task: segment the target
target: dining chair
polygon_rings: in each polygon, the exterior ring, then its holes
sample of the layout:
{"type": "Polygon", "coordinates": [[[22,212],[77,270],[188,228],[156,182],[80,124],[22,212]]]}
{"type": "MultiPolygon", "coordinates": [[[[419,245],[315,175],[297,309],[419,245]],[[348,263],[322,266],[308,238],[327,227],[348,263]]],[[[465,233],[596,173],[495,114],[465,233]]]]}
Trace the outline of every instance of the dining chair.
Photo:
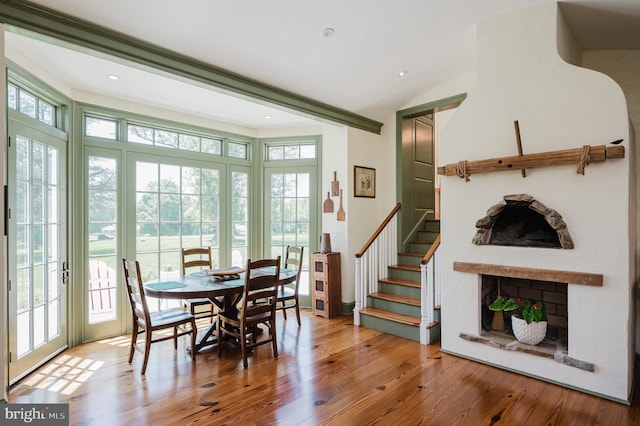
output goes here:
{"type": "Polygon", "coordinates": [[[242,297],[238,304],[238,310],[232,309],[218,313],[217,329],[218,333],[218,355],[221,356],[225,335],[236,339],[241,348],[244,368],[248,368],[247,352],[254,347],[271,343],[274,358],[278,357],[275,321],[276,313],[276,297],[281,259],[279,255],[277,259],[263,259],[252,262],[249,258],[246,266],[242,297]],[[259,341],[257,337],[260,332],[259,327],[260,323],[266,325],[267,333],[263,335],[259,341]]]}
{"type": "Polygon", "coordinates": [[[279,285],[276,299],[279,304],[276,309],[278,310],[282,310],[284,319],[285,321],[287,318],[286,310],[294,307],[299,327],[301,324],[299,306],[299,284],[302,266],[303,253],[304,247],[287,246],[284,267],[288,269],[293,269],[297,270],[295,280],[289,283],[279,285]]]}
{"type": "MultiPolygon", "coordinates": [[[[211,247],[199,247],[197,248],[190,248],[188,249],[182,248],[181,253],[181,262],[182,274],[186,275],[188,269],[199,267],[201,271],[204,268],[213,269],[211,250],[211,247]]],[[[184,305],[188,308],[189,312],[197,318],[209,318],[212,323],[215,316],[215,306],[208,298],[194,298],[190,299],[184,300],[184,305]],[[208,310],[204,312],[198,313],[196,309],[200,306],[207,306],[208,310]]]]}
{"type": "Polygon", "coordinates": [[[176,308],[154,312],[149,311],[143,283],[141,276],[139,262],[122,258],[125,282],[129,298],[133,320],[133,328],[128,363],[132,363],[135,350],[142,352],[144,357],[141,374],[145,375],[151,344],[170,339],[174,339],[174,350],[177,350],[177,338],[184,335],[191,335],[191,357],[195,360],[195,349],[197,329],[194,316],[180,309],[176,308]],[[161,335],[154,337],[154,331],[173,328],[173,333],[169,335],[161,335]],[[145,334],[144,348],[140,348],[137,343],[138,337],[141,333],[145,334]],[[189,329],[181,327],[186,324],[191,324],[189,329]]]}

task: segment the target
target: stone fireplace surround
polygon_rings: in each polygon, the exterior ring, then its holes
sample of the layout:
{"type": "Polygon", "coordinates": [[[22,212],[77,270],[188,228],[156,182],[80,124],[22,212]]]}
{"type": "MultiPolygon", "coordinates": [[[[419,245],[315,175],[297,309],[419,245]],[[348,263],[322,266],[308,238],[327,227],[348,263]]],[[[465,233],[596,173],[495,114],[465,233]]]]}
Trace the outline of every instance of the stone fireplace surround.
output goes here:
{"type": "Polygon", "coordinates": [[[529,169],[523,179],[519,170],[477,174],[469,181],[452,176],[441,176],[441,263],[442,277],[441,348],[445,352],[628,404],[633,384],[635,353],[634,289],[635,279],[635,239],[636,231],[633,144],[624,94],[610,77],[579,67],[580,50],[567,27],[557,5],[545,4],[512,12],[478,23],[478,61],[476,85],[442,131],[439,164],[445,164],[505,157],[517,153],[513,125],[514,120],[519,120],[524,155],[605,143],[622,138],[630,156],[615,161],[589,164],[584,175],[575,174],[577,164],[529,169]],[[502,339],[483,332],[483,276],[516,278],[567,284],[566,348],[553,347],[550,354],[534,353],[508,336],[502,339]],[[549,225],[556,230],[568,229],[573,247],[555,248],[473,244],[472,240],[480,227],[476,226],[479,218],[492,217],[486,210],[504,201],[504,194],[529,194],[548,209],[558,212],[566,226],[549,225]]]}

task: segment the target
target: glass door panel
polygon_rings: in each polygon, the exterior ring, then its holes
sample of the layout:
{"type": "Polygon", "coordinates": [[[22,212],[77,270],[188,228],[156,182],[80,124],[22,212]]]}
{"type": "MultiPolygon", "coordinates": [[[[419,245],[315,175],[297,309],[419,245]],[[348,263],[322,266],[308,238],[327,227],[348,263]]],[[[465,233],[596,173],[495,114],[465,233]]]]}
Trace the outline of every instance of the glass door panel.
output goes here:
{"type": "Polygon", "coordinates": [[[67,346],[67,289],[63,280],[66,264],[66,163],[66,142],[53,136],[10,120],[9,174],[9,209],[8,258],[10,287],[9,294],[9,349],[10,353],[9,374],[10,382],[14,382],[67,346]]]}
{"type": "Polygon", "coordinates": [[[265,183],[267,187],[264,192],[269,195],[265,199],[265,210],[268,214],[268,221],[265,230],[265,240],[267,244],[268,254],[273,257],[280,256],[284,259],[287,245],[304,247],[303,268],[300,286],[300,295],[309,295],[308,275],[310,248],[310,241],[317,241],[317,217],[313,212],[317,211],[316,191],[312,182],[316,181],[312,170],[287,169],[276,171],[267,169],[265,183]]]}

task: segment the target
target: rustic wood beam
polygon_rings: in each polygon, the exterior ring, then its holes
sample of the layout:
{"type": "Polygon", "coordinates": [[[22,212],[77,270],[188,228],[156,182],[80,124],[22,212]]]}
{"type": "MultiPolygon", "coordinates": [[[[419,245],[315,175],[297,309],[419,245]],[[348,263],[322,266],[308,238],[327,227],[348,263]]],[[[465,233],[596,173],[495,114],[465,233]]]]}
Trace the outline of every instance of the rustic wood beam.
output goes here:
{"type": "Polygon", "coordinates": [[[519,267],[467,262],[454,262],[453,267],[454,271],[506,277],[556,282],[603,287],[603,274],[597,274],[578,272],[555,270],[519,267]]]}
{"type": "MultiPolygon", "coordinates": [[[[584,148],[570,149],[514,156],[462,162],[464,171],[467,176],[472,174],[524,169],[530,168],[552,166],[556,165],[579,164],[583,156],[584,148]]],[[[625,153],[624,146],[618,145],[613,146],[600,145],[598,146],[590,146],[587,163],[600,162],[610,159],[625,158],[625,153]]],[[[448,176],[460,176],[460,163],[451,163],[438,168],[438,174],[448,176]]]]}

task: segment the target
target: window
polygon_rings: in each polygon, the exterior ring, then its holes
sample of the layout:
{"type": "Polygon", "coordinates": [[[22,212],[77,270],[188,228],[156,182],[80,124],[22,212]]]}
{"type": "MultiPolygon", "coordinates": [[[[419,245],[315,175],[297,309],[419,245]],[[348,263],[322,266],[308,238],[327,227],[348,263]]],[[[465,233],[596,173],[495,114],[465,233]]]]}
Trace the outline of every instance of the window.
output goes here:
{"type": "Polygon", "coordinates": [[[85,116],[85,135],[88,136],[96,137],[113,140],[117,140],[118,130],[118,122],[115,120],[96,117],[90,116],[85,116]]]}
{"type": "Polygon", "coordinates": [[[136,164],[136,257],[140,262],[144,280],[156,279],[180,270],[180,248],[185,247],[212,247],[213,262],[215,266],[219,267],[220,185],[220,174],[219,170],[139,161],[136,164]]]}
{"type": "MultiPolygon", "coordinates": [[[[222,139],[217,139],[199,136],[199,135],[183,133],[178,131],[161,129],[152,127],[135,124],[127,124],[127,142],[161,147],[186,151],[199,152],[216,155],[222,155],[222,139]]],[[[246,158],[246,155],[238,158],[246,158]]]]}
{"type": "Polygon", "coordinates": [[[228,145],[228,156],[233,158],[248,159],[248,152],[247,145],[243,143],[229,142],[228,145]]]}
{"type": "Polygon", "coordinates": [[[316,147],[315,143],[311,144],[307,143],[302,143],[298,144],[269,145],[267,145],[267,160],[291,160],[312,159],[316,159],[316,147]]]}
{"type": "Polygon", "coordinates": [[[56,127],[56,107],[52,104],[22,88],[12,84],[8,84],[7,89],[8,103],[8,107],[50,126],[56,127]]]}

